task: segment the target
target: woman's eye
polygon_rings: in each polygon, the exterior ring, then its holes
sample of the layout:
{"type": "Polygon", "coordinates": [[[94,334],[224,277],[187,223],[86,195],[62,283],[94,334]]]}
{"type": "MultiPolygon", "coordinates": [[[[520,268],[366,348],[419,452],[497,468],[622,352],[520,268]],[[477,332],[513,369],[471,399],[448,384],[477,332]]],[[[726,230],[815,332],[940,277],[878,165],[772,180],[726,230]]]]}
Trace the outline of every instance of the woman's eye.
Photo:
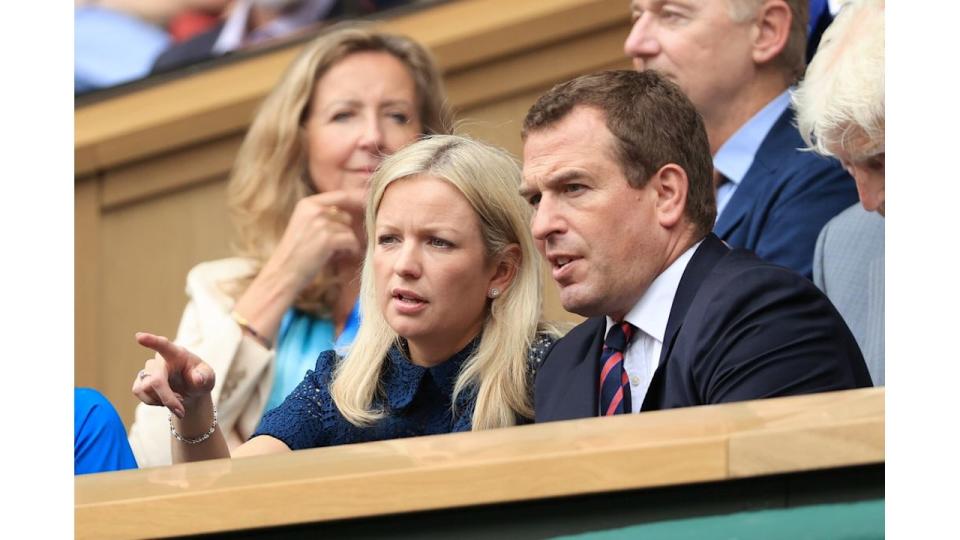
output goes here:
{"type": "Polygon", "coordinates": [[[395,121],[398,125],[407,125],[410,121],[410,117],[405,113],[401,113],[390,113],[388,116],[395,121]]]}
{"type": "Polygon", "coordinates": [[[377,239],[378,245],[388,245],[396,243],[398,240],[395,235],[380,235],[377,239]]]}
{"type": "Polygon", "coordinates": [[[331,118],[331,121],[336,122],[343,122],[353,117],[353,113],[349,111],[343,111],[335,113],[331,118]]]}
{"type": "Polygon", "coordinates": [[[531,195],[527,200],[530,205],[535,209],[538,205],[541,199],[542,195],[538,193],[538,194],[531,195]]]}
{"type": "Polygon", "coordinates": [[[439,238],[434,237],[429,239],[429,245],[433,247],[442,248],[447,248],[454,247],[452,243],[446,240],[439,238]]]}

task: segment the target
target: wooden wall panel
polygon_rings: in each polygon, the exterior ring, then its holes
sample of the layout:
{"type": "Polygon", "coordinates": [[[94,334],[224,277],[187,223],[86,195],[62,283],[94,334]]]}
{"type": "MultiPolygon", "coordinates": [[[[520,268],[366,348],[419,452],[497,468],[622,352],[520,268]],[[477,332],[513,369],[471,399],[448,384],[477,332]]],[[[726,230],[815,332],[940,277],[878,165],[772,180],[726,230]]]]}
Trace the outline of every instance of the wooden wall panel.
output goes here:
{"type": "Polygon", "coordinates": [[[96,177],[88,177],[76,183],[74,206],[74,258],[75,270],[74,287],[75,293],[74,332],[74,384],[78,386],[98,387],[99,381],[97,354],[98,321],[97,308],[99,301],[99,288],[98,254],[100,211],[99,204],[100,182],[96,177]]]}
{"type": "Polygon", "coordinates": [[[144,330],[173,337],[186,301],[184,292],[186,275],[191,267],[202,261],[229,256],[229,243],[232,232],[227,217],[225,201],[225,180],[223,178],[145,201],[114,208],[102,214],[100,232],[100,278],[103,284],[98,301],[100,326],[99,340],[101,356],[97,361],[102,364],[100,383],[102,392],[109,396],[127,424],[132,421],[136,401],[130,392],[133,377],[151,353],[134,342],[134,332],[144,330]]]}

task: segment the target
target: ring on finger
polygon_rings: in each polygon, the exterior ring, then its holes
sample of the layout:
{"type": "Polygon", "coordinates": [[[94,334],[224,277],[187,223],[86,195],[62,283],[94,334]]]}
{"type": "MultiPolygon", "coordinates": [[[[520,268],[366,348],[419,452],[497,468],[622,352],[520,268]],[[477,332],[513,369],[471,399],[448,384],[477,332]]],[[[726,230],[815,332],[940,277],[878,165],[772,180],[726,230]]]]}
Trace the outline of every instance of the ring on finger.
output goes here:
{"type": "Polygon", "coordinates": [[[140,370],[138,374],[138,379],[141,380],[142,380],[148,376],[150,374],[144,370],[140,370]]]}

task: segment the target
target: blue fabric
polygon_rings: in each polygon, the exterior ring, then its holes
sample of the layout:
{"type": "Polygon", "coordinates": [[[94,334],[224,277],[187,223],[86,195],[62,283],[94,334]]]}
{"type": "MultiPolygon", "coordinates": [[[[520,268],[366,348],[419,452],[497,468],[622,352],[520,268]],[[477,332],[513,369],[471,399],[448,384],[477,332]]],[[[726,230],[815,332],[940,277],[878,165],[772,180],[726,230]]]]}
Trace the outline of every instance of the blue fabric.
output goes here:
{"type": "Polygon", "coordinates": [[[789,268],[811,279],[815,243],[821,229],[831,218],[858,201],[856,185],[837,160],[801,150],[805,145],[795,125],[793,108],[788,108],[776,121],[757,150],[752,163],[715,225],[714,233],[731,246],[748,249],[767,261],[789,268]]]}
{"type": "Polygon", "coordinates": [[[385,418],[371,426],[358,428],[342,417],[328,390],[338,358],[333,350],[322,352],[316,363],[316,369],[309,371],[301,383],[280,406],[266,413],[253,436],[268,435],[283,441],[292,450],[445,433],[471,430],[475,395],[469,390],[460,393],[456,405],[456,417],[451,410],[452,391],[462,364],[469,357],[479,340],[475,340],[446,361],[434,367],[426,368],[412,364],[398,347],[394,346],[388,351],[381,378],[381,394],[374,398],[373,407],[383,409],[386,413],[385,418]]]}
{"type": "Polygon", "coordinates": [[[727,203],[750,168],[761,144],[773,126],[790,104],[790,91],[785,90],[738,129],[719,149],[713,159],[715,169],[729,181],[718,187],[716,199],[717,205],[717,219],[719,219],[727,203]]]}
{"type": "Polygon", "coordinates": [[[82,6],[75,9],[75,92],[79,93],[119,84],[144,77],[148,74],[154,61],[171,43],[171,37],[162,29],[125,13],[97,6],[82,6]]]}
{"type": "Polygon", "coordinates": [[[328,319],[319,319],[293,308],[287,311],[282,320],[279,328],[275,361],[275,374],[272,389],[264,410],[269,410],[279,406],[303,379],[308,370],[314,366],[317,358],[323,351],[334,349],[343,357],[355,338],[359,322],[359,300],[354,306],[339,337],[335,339],[335,330],[333,322],[328,319]]]}
{"type": "Polygon", "coordinates": [[[809,5],[809,13],[807,33],[808,39],[806,54],[806,59],[808,63],[813,58],[823,34],[834,18],[827,0],[810,0],[809,5]]]}
{"type": "Polygon", "coordinates": [[[75,388],[74,403],[75,414],[74,439],[75,475],[137,468],[137,464],[129,444],[123,424],[115,409],[105,397],[97,391],[89,388],[75,388]]]}

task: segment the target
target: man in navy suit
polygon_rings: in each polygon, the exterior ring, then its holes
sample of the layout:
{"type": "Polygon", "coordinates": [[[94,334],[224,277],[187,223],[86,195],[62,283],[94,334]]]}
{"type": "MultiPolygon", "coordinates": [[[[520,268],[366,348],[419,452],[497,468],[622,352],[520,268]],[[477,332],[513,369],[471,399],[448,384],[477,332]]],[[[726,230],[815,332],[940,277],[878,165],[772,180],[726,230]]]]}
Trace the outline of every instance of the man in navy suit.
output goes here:
{"type": "Polygon", "coordinates": [[[623,47],[637,70],[655,69],[680,86],[704,118],[715,169],[718,217],[713,232],[732,246],[749,249],[762,258],[793,269],[810,278],[816,236],[827,221],[858,200],[854,183],[836,160],[800,150],[805,146],[796,129],[788,89],[804,74],[809,0],[632,0],[631,7],[634,23],[623,47]]]}
{"type": "Polygon", "coordinates": [[[538,370],[535,388],[536,421],[547,421],[698,405],[870,386],[870,377],[853,336],[829,301],[811,282],[792,271],[762,260],[745,250],[731,250],[710,231],[716,215],[709,147],[702,119],[678,87],[656,73],[621,70],[586,75],[554,87],[534,104],[523,121],[523,182],[520,192],[534,208],[531,224],[533,234],[553,273],[564,309],[590,318],[555,344],[538,370]]]}

